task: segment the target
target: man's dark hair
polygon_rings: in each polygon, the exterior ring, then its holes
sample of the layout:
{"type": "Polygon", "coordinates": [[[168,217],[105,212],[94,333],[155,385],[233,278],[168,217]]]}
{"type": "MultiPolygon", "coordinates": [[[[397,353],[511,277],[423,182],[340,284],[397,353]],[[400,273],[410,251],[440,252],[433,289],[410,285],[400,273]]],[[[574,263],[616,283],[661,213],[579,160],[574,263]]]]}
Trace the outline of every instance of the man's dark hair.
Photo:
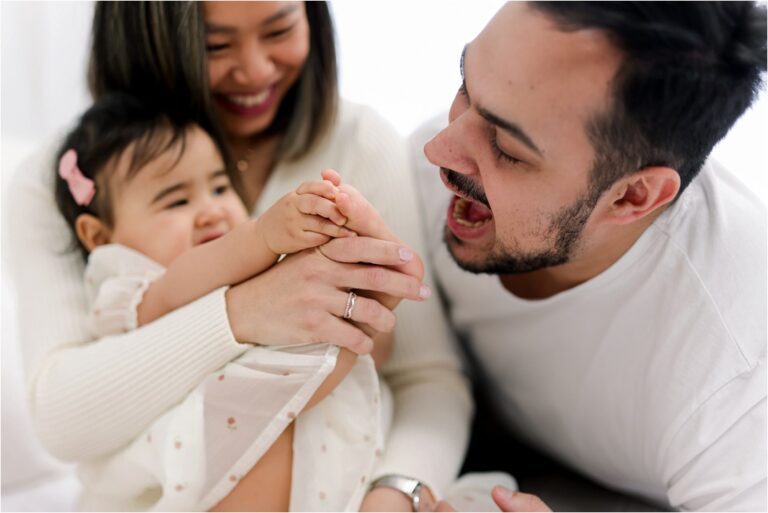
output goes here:
{"type": "Polygon", "coordinates": [[[70,226],[76,245],[86,257],[88,251],[78,239],[75,228],[77,218],[82,214],[90,214],[100,219],[109,227],[113,226],[113,199],[110,193],[112,176],[117,160],[132,146],[131,158],[125,178],[130,179],[143,167],[166,151],[177,146],[179,159],[185,150],[187,128],[194,124],[191,120],[170,115],[158,106],[121,93],[113,93],[103,96],[82,115],[74,129],[67,135],[56,156],[54,173],[58,171],[59,160],[69,149],[77,153],[77,165],[84,176],[94,181],[96,186],[96,193],[89,205],[79,205],[74,199],[65,180],[56,174],[55,191],[56,202],[60,212],[70,226]]]}
{"type": "Polygon", "coordinates": [[[762,75],[766,69],[766,8],[753,2],[661,2],[531,2],[530,6],[552,19],[561,30],[600,29],[626,56],[613,82],[613,100],[606,110],[594,118],[588,128],[596,153],[592,182],[595,192],[602,192],[620,178],[650,165],[666,165],[676,169],[681,178],[681,193],[698,173],[712,149],[753,102],[762,84],[762,75]]]}

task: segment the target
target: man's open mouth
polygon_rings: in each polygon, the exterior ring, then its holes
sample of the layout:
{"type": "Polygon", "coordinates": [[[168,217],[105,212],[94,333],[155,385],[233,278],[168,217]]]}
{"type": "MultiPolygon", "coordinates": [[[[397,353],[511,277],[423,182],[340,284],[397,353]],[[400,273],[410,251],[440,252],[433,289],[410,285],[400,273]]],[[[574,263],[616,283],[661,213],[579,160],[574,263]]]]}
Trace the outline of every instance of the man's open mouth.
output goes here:
{"type": "Polygon", "coordinates": [[[462,226],[470,228],[477,228],[486,224],[493,219],[492,211],[479,202],[455,195],[452,204],[452,216],[455,221],[462,226]]]}

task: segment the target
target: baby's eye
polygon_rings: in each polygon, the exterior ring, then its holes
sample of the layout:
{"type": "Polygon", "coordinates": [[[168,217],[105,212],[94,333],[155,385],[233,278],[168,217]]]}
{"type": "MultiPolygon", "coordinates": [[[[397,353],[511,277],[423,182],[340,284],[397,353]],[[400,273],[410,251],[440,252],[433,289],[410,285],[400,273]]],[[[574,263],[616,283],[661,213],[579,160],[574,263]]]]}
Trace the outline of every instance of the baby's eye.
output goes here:
{"type": "Polygon", "coordinates": [[[179,199],[169,204],[166,208],[169,209],[179,208],[188,204],[188,200],[186,199],[179,199]]]}
{"type": "Polygon", "coordinates": [[[213,191],[215,195],[222,195],[224,194],[229,190],[230,186],[228,185],[221,185],[216,187],[215,187],[213,191]]]}

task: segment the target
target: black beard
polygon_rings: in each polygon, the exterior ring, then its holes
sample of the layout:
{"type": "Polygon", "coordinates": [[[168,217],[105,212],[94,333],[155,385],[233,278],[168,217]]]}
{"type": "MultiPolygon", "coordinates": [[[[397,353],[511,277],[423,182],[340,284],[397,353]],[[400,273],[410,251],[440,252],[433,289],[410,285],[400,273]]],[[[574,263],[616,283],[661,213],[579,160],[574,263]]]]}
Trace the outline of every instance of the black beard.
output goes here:
{"type": "Polygon", "coordinates": [[[570,205],[563,208],[554,216],[547,229],[546,238],[550,240],[554,239],[553,245],[549,248],[539,252],[526,255],[513,255],[503,249],[490,253],[485,260],[478,262],[468,262],[460,260],[454,252],[452,245],[461,246],[465,243],[453,235],[446,226],[444,240],[453,259],[462,269],[477,274],[481,273],[492,274],[517,274],[530,272],[549,267],[557,266],[569,262],[577,243],[580,239],[583,229],[601,194],[590,191],[570,205]]]}

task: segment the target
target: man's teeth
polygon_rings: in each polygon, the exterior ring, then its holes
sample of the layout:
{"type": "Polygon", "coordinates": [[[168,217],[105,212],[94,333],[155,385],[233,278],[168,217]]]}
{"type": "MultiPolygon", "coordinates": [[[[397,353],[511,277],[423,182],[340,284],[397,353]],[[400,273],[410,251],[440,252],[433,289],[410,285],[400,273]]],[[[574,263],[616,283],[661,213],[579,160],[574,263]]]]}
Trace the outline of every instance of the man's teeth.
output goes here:
{"type": "Polygon", "coordinates": [[[466,219],[466,214],[471,202],[471,201],[457,196],[457,199],[454,204],[453,217],[460,225],[473,228],[481,226],[489,222],[492,218],[485,219],[480,221],[472,222],[466,219]]]}
{"type": "Polygon", "coordinates": [[[262,103],[268,98],[270,93],[270,89],[267,89],[255,95],[228,95],[227,98],[230,102],[246,107],[251,107],[262,103]]]}

